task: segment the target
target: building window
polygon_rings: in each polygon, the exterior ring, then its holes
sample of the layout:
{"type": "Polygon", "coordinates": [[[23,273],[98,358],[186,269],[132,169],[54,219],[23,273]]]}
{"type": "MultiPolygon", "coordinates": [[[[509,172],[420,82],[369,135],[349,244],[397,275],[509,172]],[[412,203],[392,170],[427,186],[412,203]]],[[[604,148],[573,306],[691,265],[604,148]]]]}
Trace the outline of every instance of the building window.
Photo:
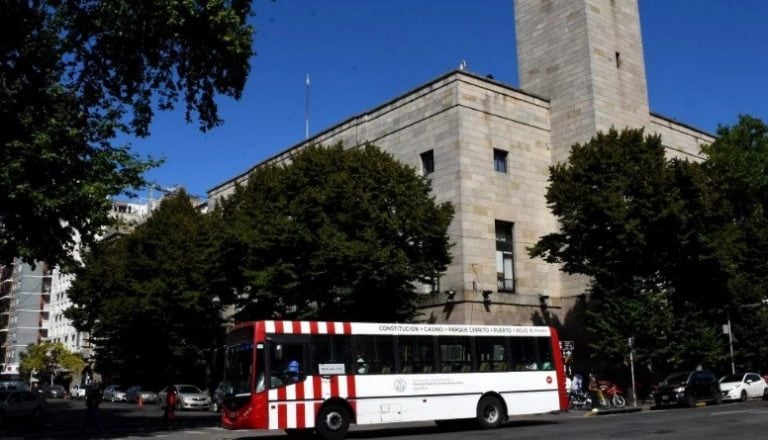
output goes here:
{"type": "Polygon", "coordinates": [[[495,225],[496,239],[496,255],[497,277],[497,288],[499,292],[514,292],[514,272],[513,233],[514,229],[512,223],[500,221],[496,221],[495,225]]]}
{"type": "Polygon", "coordinates": [[[507,172],[507,158],[508,152],[503,150],[494,149],[494,167],[495,171],[505,173],[507,172]]]}
{"type": "Polygon", "coordinates": [[[421,154],[422,171],[423,175],[427,175],[434,172],[434,153],[432,149],[428,151],[421,154]]]}

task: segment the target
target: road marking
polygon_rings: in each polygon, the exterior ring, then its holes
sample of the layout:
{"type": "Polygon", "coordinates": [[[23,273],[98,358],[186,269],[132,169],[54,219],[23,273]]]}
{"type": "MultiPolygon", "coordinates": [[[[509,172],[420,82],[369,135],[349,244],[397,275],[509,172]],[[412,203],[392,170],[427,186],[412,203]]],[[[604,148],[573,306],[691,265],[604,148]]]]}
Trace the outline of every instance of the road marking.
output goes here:
{"type": "Polygon", "coordinates": [[[731,411],[727,411],[713,412],[709,414],[713,415],[725,415],[741,413],[765,412],[768,412],[759,408],[757,409],[735,410],[731,411]]]}

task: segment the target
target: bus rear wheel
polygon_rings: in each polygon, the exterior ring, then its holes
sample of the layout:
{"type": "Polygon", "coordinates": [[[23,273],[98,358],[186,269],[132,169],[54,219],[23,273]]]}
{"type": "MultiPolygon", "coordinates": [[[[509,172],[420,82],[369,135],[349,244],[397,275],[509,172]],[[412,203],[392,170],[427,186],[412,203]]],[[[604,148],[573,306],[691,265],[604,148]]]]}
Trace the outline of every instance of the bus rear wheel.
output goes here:
{"type": "Polygon", "coordinates": [[[337,404],[330,404],[323,407],[317,416],[316,429],[317,433],[322,440],[339,440],[345,437],[349,429],[350,417],[349,413],[344,406],[337,404]]]}
{"type": "Polygon", "coordinates": [[[477,420],[481,427],[485,429],[494,429],[500,426],[504,418],[505,413],[504,406],[500,399],[490,395],[482,397],[478,403],[477,410],[477,420]]]}

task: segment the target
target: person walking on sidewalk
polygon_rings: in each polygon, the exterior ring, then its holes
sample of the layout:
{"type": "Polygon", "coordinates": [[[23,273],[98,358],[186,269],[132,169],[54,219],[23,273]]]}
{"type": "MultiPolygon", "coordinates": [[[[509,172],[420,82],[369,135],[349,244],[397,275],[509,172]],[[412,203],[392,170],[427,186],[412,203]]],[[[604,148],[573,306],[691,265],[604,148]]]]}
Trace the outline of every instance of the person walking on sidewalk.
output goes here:
{"type": "Polygon", "coordinates": [[[176,390],[174,385],[169,385],[167,388],[167,393],[165,399],[164,418],[165,428],[170,430],[174,428],[176,424],[175,408],[177,401],[177,397],[176,390]]]}
{"type": "Polygon", "coordinates": [[[99,437],[102,436],[102,430],[99,409],[100,404],[102,399],[102,395],[100,387],[96,385],[92,385],[87,391],[85,400],[86,406],[86,417],[83,432],[88,435],[91,431],[95,430],[99,437]]]}

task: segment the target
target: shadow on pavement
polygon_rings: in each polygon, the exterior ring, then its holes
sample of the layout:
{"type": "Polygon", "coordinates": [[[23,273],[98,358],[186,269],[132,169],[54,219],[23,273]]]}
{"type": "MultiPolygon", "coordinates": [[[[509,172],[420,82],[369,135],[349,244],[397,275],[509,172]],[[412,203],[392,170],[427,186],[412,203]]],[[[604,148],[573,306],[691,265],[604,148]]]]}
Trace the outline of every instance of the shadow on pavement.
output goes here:
{"type": "MultiPolygon", "coordinates": [[[[9,420],[0,430],[0,437],[44,438],[48,437],[65,438],[84,438],[97,435],[97,427],[91,427],[86,431],[86,410],[84,402],[59,399],[48,399],[46,416],[41,422],[23,418],[9,420]]],[[[157,405],[148,405],[138,406],[134,404],[103,402],[100,408],[101,438],[107,438],[133,435],[142,436],[167,430],[163,417],[163,413],[157,405]]],[[[220,426],[220,415],[209,411],[178,411],[175,430],[215,427],[220,426]]]]}

